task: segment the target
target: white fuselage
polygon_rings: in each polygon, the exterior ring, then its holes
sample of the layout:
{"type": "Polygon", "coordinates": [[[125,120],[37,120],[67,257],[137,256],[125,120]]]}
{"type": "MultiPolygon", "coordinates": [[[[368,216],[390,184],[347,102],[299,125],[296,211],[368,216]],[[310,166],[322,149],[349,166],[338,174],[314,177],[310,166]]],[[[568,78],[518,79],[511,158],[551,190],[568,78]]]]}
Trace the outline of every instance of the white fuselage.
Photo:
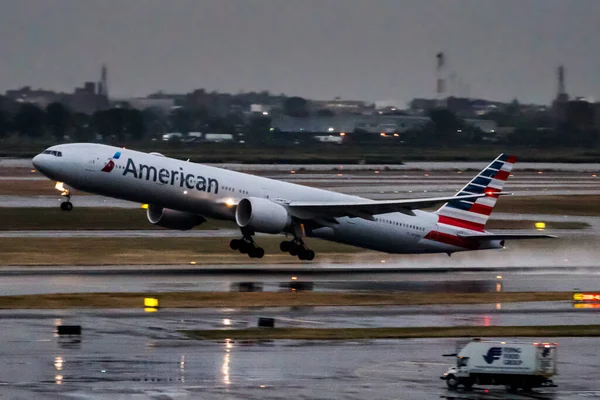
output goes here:
{"type": "MultiPolygon", "coordinates": [[[[235,205],[241,199],[249,197],[265,198],[274,201],[351,201],[366,200],[358,197],[266,178],[147,153],[98,144],[68,144],[54,146],[48,149],[62,152],[60,158],[47,153],[36,156],[34,163],[42,173],[51,179],[63,182],[76,189],[100,195],[202,215],[207,218],[235,221],[235,205]],[[111,170],[109,163],[114,163],[111,170]]],[[[348,217],[338,218],[334,227],[317,227],[306,231],[305,235],[388,253],[448,253],[469,250],[466,248],[424,238],[429,232],[439,232],[454,236],[469,230],[438,224],[438,216],[434,213],[416,210],[413,216],[400,213],[383,214],[375,216],[375,220],[348,217]]]]}

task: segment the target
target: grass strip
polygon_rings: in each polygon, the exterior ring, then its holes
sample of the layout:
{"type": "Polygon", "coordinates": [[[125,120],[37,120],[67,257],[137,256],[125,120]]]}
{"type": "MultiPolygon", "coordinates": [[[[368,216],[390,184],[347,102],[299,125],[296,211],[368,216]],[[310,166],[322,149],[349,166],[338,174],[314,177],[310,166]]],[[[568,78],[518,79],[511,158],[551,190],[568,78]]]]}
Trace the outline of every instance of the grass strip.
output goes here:
{"type": "Polygon", "coordinates": [[[277,339],[300,340],[349,340],[374,339],[442,338],[453,337],[583,337],[600,336],[600,325],[554,325],[550,326],[472,326],[450,327],[403,327],[381,328],[323,328],[319,329],[311,328],[256,328],[236,330],[184,330],[180,331],[192,339],[209,340],[272,340],[277,339]]]}
{"type": "Polygon", "coordinates": [[[429,293],[395,292],[343,293],[331,292],[166,292],[159,293],[89,293],[53,294],[0,296],[0,309],[54,309],[77,308],[142,308],[144,297],[154,297],[158,299],[161,308],[223,308],[329,306],[376,306],[454,304],[473,304],[552,301],[566,301],[572,299],[572,292],[511,292],[489,293],[429,293]]]}

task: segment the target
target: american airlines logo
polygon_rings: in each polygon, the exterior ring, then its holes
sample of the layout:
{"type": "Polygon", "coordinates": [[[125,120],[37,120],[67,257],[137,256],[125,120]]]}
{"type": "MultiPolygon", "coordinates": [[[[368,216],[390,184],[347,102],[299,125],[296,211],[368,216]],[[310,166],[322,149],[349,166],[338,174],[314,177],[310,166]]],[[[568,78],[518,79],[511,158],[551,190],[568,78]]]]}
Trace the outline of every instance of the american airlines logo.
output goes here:
{"type": "Polygon", "coordinates": [[[110,172],[114,169],[115,165],[113,159],[119,159],[121,155],[121,152],[116,152],[114,156],[110,159],[109,160],[105,166],[103,167],[101,171],[104,172],[110,172]]]}
{"type": "MultiPolygon", "coordinates": [[[[215,179],[184,172],[182,166],[177,170],[170,170],[163,168],[159,169],[150,165],[140,164],[136,165],[132,159],[129,157],[123,175],[124,176],[132,175],[134,178],[173,186],[177,185],[182,188],[217,194],[219,189],[219,182],[215,179]]],[[[111,160],[109,164],[113,161],[111,160]]]]}

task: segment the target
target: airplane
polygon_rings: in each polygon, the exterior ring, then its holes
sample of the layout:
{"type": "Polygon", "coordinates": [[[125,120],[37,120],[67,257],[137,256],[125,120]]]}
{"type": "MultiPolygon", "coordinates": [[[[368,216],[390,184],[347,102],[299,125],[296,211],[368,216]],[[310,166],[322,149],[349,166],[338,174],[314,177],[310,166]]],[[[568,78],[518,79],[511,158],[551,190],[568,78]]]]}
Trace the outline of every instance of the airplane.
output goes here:
{"type": "Polygon", "coordinates": [[[189,230],[211,219],[234,221],[241,230],[241,238],[231,240],[230,247],[252,258],[262,258],[266,252],[254,241],[255,233],[282,234],[291,235],[293,239],[281,241],[280,250],[307,262],[315,258],[315,253],[305,245],[304,237],[313,237],[391,254],[445,253],[504,248],[505,240],[551,238],[555,236],[534,234],[496,234],[485,231],[485,226],[507,179],[516,161],[516,157],[501,154],[478,174],[454,196],[444,197],[379,201],[281,181],[166,157],[158,152],[148,153],[100,144],[74,143],[53,146],[34,157],[32,163],[37,170],[56,183],[66,200],[61,203],[61,210],[73,210],[69,188],[147,205],[147,218],[150,223],[168,229],[189,230]],[[437,211],[422,211],[439,205],[437,211]]]}

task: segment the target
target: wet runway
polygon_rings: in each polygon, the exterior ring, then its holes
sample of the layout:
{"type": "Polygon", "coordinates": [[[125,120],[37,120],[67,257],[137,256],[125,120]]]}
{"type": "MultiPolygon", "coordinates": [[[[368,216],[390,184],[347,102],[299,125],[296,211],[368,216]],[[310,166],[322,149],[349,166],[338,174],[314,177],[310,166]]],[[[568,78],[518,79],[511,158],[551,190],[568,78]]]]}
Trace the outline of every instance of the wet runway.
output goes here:
{"type": "Polygon", "coordinates": [[[326,399],[487,399],[554,399],[558,400],[596,398],[600,393],[600,386],[597,382],[597,356],[590,350],[600,346],[600,338],[549,338],[559,343],[557,388],[537,390],[524,396],[506,393],[503,388],[495,387],[486,392],[480,388],[470,392],[447,390],[439,377],[454,360],[441,355],[454,352],[460,339],[372,340],[331,342],[309,341],[239,342],[228,340],[221,342],[206,342],[187,339],[176,330],[196,328],[203,320],[230,316],[226,310],[209,315],[164,315],[160,312],[137,317],[125,314],[90,315],[90,311],[68,311],[59,315],[31,314],[2,319],[4,328],[0,332],[0,345],[3,361],[0,365],[0,393],[10,398],[92,399],[103,398],[159,398],[270,399],[295,398],[326,399]],[[81,337],[58,337],[53,333],[56,325],[79,323],[83,329],[81,337]]]}
{"type": "Polygon", "coordinates": [[[309,281],[313,291],[373,291],[455,293],[467,292],[482,293],[525,291],[600,291],[600,268],[490,269],[485,271],[469,268],[446,271],[417,272],[390,272],[385,269],[370,271],[359,271],[357,267],[351,272],[332,269],[307,271],[302,266],[285,270],[276,265],[270,270],[248,270],[243,267],[226,271],[219,267],[199,269],[191,268],[130,266],[132,267],[99,267],[95,268],[61,267],[61,272],[54,268],[0,269],[0,295],[95,292],[143,292],[154,293],[172,291],[214,291],[221,292],[238,291],[241,283],[250,283],[264,291],[289,290],[290,285],[309,281]]]}

